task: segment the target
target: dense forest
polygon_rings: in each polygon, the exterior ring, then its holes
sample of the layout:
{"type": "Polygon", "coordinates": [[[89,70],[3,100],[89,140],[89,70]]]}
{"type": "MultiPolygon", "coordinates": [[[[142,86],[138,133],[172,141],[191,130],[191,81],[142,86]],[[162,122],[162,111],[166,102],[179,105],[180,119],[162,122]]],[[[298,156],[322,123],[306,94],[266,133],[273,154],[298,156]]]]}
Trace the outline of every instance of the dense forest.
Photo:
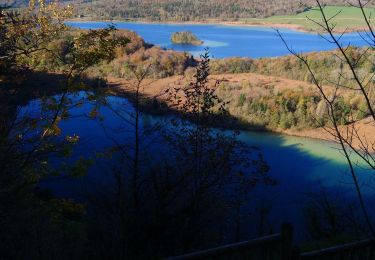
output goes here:
{"type": "MultiPolygon", "coordinates": [[[[278,15],[296,14],[304,11],[307,7],[302,5],[300,1],[282,0],[237,0],[233,1],[217,0],[207,0],[209,1],[193,0],[182,1],[176,0],[163,0],[159,1],[147,0],[91,0],[87,1],[77,0],[64,0],[65,2],[75,4],[75,15],[81,17],[87,16],[93,19],[129,19],[159,21],[196,21],[208,19],[225,20],[234,20],[242,18],[267,17],[278,15]]],[[[342,0],[329,0],[323,2],[328,5],[346,5],[350,2],[342,0]]],[[[25,4],[25,0],[8,0],[8,2],[20,5],[25,4]]],[[[303,4],[309,6],[315,5],[315,0],[304,0],[303,4]]]]}
{"type": "MultiPolygon", "coordinates": [[[[281,90],[277,88],[271,83],[266,84],[247,81],[243,81],[239,84],[223,83],[218,91],[220,96],[230,103],[229,107],[231,114],[240,120],[245,127],[248,124],[272,130],[276,130],[295,129],[300,130],[327,126],[331,123],[326,115],[328,108],[320,96],[313,89],[300,86],[290,87],[286,85],[286,89],[281,90]]],[[[369,115],[366,111],[366,107],[364,99],[356,96],[354,92],[350,92],[338,98],[336,105],[337,110],[336,114],[338,122],[342,125],[349,123],[348,119],[350,115],[352,120],[360,120],[369,115]]]]}

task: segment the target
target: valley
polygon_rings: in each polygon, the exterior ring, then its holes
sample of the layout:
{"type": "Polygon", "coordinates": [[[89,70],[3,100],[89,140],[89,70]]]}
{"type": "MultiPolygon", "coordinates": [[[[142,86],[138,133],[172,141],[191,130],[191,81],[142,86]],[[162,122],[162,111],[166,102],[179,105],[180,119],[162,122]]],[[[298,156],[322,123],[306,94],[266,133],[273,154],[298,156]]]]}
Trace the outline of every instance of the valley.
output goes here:
{"type": "Polygon", "coordinates": [[[0,259],[115,259],[169,259],[175,256],[190,259],[189,253],[201,252],[199,259],[217,259],[301,260],[310,259],[356,259],[373,260],[375,231],[375,113],[375,36],[371,17],[375,3],[359,0],[306,0],[302,3],[288,0],[248,0],[218,1],[183,0],[63,0],[59,2],[43,0],[5,0],[0,6],[0,259]]]}

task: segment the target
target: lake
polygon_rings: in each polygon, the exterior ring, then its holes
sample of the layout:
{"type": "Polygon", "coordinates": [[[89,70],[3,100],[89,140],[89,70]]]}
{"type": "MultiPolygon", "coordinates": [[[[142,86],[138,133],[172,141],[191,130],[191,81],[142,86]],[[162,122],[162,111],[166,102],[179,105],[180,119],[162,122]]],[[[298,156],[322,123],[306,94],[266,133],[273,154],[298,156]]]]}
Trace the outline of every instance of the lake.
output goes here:
{"type": "MultiPolygon", "coordinates": [[[[324,194],[344,205],[357,202],[353,182],[349,174],[345,160],[338,150],[338,145],[330,142],[263,132],[241,131],[239,137],[246,145],[259,147],[260,151],[270,168],[269,176],[278,182],[276,186],[259,185],[252,192],[251,206],[259,210],[265,209],[269,211],[267,221],[268,229],[277,230],[283,221],[290,221],[298,231],[296,235],[297,239],[305,239],[303,211],[307,201],[313,200],[324,194]]],[[[100,119],[89,119],[88,115],[95,106],[95,102],[85,102],[82,106],[71,109],[71,118],[61,122],[61,128],[64,135],[80,135],[80,141],[73,153],[73,160],[83,156],[87,158],[93,158],[96,162],[87,177],[69,179],[63,178],[48,184],[54,191],[56,195],[64,197],[80,197],[85,191],[89,193],[93,183],[103,185],[110,182],[112,168],[108,162],[97,159],[96,155],[119,143],[126,143],[133,138],[130,126],[123,118],[131,119],[128,113],[133,111],[133,105],[124,98],[118,97],[108,97],[107,100],[111,107],[103,106],[99,108],[100,119]],[[122,119],[113,111],[122,111],[122,119]]],[[[375,202],[375,190],[370,188],[375,185],[375,180],[370,171],[359,164],[356,168],[361,182],[366,202],[375,202]]],[[[169,116],[156,116],[148,114],[142,114],[140,122],[142,130],[158,123],[168,126],[169,116]]],[[[23,113],[36,116],[39,112],[38,101],[33,101],[23,109],[23,113]]],[[[168,156],[171,151],[160,152],[157,141],[153,153],[148,146],[151,157],[162,159],[161,154],[168,156]]],[[[151,135],[151,139],[157,140],[160,135],[156,132],[151,135]]],[[[259,215],[254,215],[251,223],[258,223],[259,215]]],[[[73,98],[77,101],[84,96],[84,92],[73,98]]],[[[359,159],[353,156],[354,160],[359,159]]],[[[144,142],[149,145],[149,141],[144,142]]]]}
{"type": "MultiPolygon", "coordinates": [[[[162,24],[144,23],[122,22],[114,22],[113,24],[119,29],[125,29],[134,31],[144,38],[146,42],[177,51],[181,51],[188,52],[195,56],[203,53],[205,48],[209,48],[212,58],[239,57],[249,57],[254,58],[283,56],[289,54],[281,40],[277,35],[274,29],[265,27],[241,26],[232,26],[209,24],[210,25],[174,24],[162,24]],[[198,46],[183,44],[172,44],[170,39],[172,34],[179,31],[190,31],[196,35],[200,39],[204,41],[204,45],[198,46]]],[[[304,52],[321,51],[335,49],[335,47],[320,36],[313,33],[308,33],[285,29],[279,29],[287,41],[297,51],[304,52]]],[[[363,46],[368,45],[356,32],[344,35],[341,39],[341,44],[346,45],[363,46]]],[[[106,27],[109,23],[107,22],[67,22],[68,25],[84,29],[97,29],[106,27]]]]}
{"type": "MultiPolygon", "coordinates": [[[[317,140],[261,132],[241,131],[239,138],[249,146],[258,146],[270,168],[269,176],[277,181],[277,185],[272,187],[261,185],[255,188],[253,196],[254,208],[269,211],[267,222],[270,230],[277,230],[284,221],[290,221],[299,231],[296,235],[297,239],[304,239],[304,209],[307,201],[315,200],[326,193],[338,203],[347,204],[351,202],[356,203],[357,199],[345,159],[340,153],[338,145],[333,143],[317,140]]],[[[148,42],[162,47],[180,51],[185,51],[197,56],[208,47],[213,58],[219,58],[236,56],[257,58],[266,57],[274,57],[289,54],[285,47],[272,28],[236,26],[209,25],[156,24],[116,22],[117,28],[135,31],[148,42]],[[171,33],[188,29],[205,42],[204,46],[180,45],[170,43],[171,33]]],[[[105,107],[100,108],[100,114],[104,116],[102,121],[85,119],[79,117],[86,114],[93,108],[93,104],[85,104],[81,107],[72,110],[73,118],[62,122],[61,126],[64,134],[69,135],[76,134],[81,137],[80,145],[75,149],[75,156],[95,157],[95,152],[100,152],[118,142],[132,138],[124,133],[123,123],[112,111],[105,107]]],[[[89,177],[79,180],[60,180],[51,186],[58,196],[76,196],[77,191],[90,190],[90,182],[102,183],[106,181],[108,168],[112,163],[98,161],[90,172],[89,177]]],[[[281,32],[296,50],[304,52],[328,50],[335,48],[317,34],[299,32],[282,28],[281,32]]],[[[360,165],[356,166],[366,201],[373,203],[375,199],[374,178],[370,175],[371,171],[360,165]]],[[[68,22],[71,26],[87,29],[103,28],[108,24],[104,22],[68,22]]],[[[114,107],[124,107],[126,111],[132,111],[132,106],[125,98],[111,97],[107,101],[114,107]]],[[[363,47],[366,43],[356,34],[348,34],[341,39],[343,44],[351,44],[363,47]]],[[[166,118],[142,114],[142,125],[150,125],[166,118]]],[[[259,221],[259,215],[253,215],[251,221],[259,221]]],[[[354,160],[359,159],[354,156],[354,160]]]]}
{"type": "MultiPolygon", "coordinates": [[[[337,144],[323,141],[261,132],[241,131],[239,137],[246,145],[259,147],[260,151],[270,168],[269,176],[278,182],[276,186],[269,186],[261,185],[252,190],[252,207],[259,211],[266,210],[268,230],[277,230],[283,221],[289,221],[295,226],[297,239],[304,239],[304,209],[309,201],[316,199],[324,194],[347,206],[350,202],[357,203],[357,199],[345,159],[340,153],[337,144]]],[[[289,54],[273,29],[260,27],[209,25],[153,24],[116,22],[117,28],[135,31],[144,38],[147,42],[180,51],[185,51],[197,56],[208,46],[214,58],[219,58],[236,56],[257,58],[262,57],[273,57],[289,54]],[[187,30],[192,32],[206,43],[202,46],[180,45],[171,44],[170,37],[173,32],[187,30]]],[[[129,134],[128,127],[112,110],[105,106],[98,109],[103,120],[93,120],[86,117],[96,104],[86,102],[81,106],[71,110],[72,117],[68,120],[61,122],[61,128],[64,135],[71,135],[76,134],[80,136],[80,141],[73,154],[73,159],[82,156],[96,158],[97,154],[102,152],[107,148],[132,138],[129,134]]],[[[92,183],[107,183],[112,168],[107,162],[95,159],[96,163],[92,168],[88,177],[70,180],[65,179],[54,182],[48,184],[58,196],[71,197],[77,197],[77,191],[90,191],[92,183]]],[[[327,50],[335,48],[318,35],[282,29],[283,34],[296,50],[306,52],[327,50]]],[[[371,202],[375,201],[374,179],[371,175],[371,171],[359,164],[356,168],[360,179],[366,201],[371,202]]],[[[108,102],[111,106],[124,109],[125,113],[133,111],[132,105],[125,98],[117,97],[109,97],[108,102]]],[[[168,116],[160,117],[142,113],[141,119],[142,127],[151,126],[157,122],[168,120],[168,116]]],[[[108,24],[104,22],[68,22],[72,26],[87,29],[95,29],[104,27],[108,24]]],[[[359,46],[366,45],[357,34],[349,34],[341,39],[344,44],[350,43],[359,46]]],[[[24,113],[37,113],[38,101],[34,101],[24,108],[24,113]]],[[[259,220],[259,215],[253,215],[251,221],[256,224],[259,220]]],[[[164,153],[156,151],[154,156],[159,156],[164,153]]],[[[80,93],[81,98],[86,94],[80,93]]],[[[169,155],[167,150],[164,154],[169,155]]],[[[358,159],[353,155],[354,160],[358,159]]]]}

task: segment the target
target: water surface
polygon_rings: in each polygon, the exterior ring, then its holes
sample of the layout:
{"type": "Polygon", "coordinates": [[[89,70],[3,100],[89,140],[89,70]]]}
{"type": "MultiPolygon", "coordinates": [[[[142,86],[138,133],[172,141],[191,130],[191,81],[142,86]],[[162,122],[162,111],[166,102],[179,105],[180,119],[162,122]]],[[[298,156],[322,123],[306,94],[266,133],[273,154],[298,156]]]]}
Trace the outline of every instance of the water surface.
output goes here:
{"type": "MultiPolygon", "coordinates": [[[[269,225],[276,229],[285,221],[291,221],[296,229],[300,231],[297,236],[302,237],[304,228],[303,210],[309,197],[324,193],[335,194],[343,201],[347,202],[356,201],[353,182],[349,174],[345,159],[338,150],[338,145],[330,142],[275,134],[246,131],[241,131],[239,138],[249,146],[258,146],[270,168],[269,176],[277,181],[277,186],[268,186],[260,185],[253,191],[254,209],[266,208],[270,210],[269,219],[269,225]]],[[[216,25],[156,24],[116,22],[116,26],[121,29],[127,29],[135,31],[148,42],[163,47],[198,55],[208,46],[214,58],[219,58],[236,56],[257,58],[262,57],[274,57],[288,54],[287,50],[273,29],[261,27],[228,26],[216,25]],[[170,37],[173,32],[187,30],[192,32],[205,42],[204,46],[181,45],[170,43],[170,37]]],[[[87,116],[95,104],[85,102],[84,106],[71,110],[73,117],[61,123],[61,127],[64,135],[78,135],[82,138],[75,150],[73,157],[85,156],[95,158],[96,154],[114,145],[118,142],[125,142],[132,138],[129,134],[129,128],[109,107],[101,107],[99,112],[104,120],[90,120],[87,116]]],[[[76,191],[90,190],[90,182],[105,183],[112,169],[108,163],[97,160],[88,177],[78,180],[64,180],[52,185],[56,194],[60,196],[76,196],[76,191]]],[[[319,36],[315,34],[306,33],[283,29],[282,32],[288,42],[298,51],[306,52],[327,50],[335,48],[319,36]]],[[[375,197],[374,180],[369,170],[360,165],[355,168],[358,172],[366,201],[373,202],[375,197]]],[[[118,97],[109,97],[108,101],[111,106],[123,109],[128,112],[133,112],[133,107],[126,99],[118,97]]],[[[104,22],[70,22],[69,25],[86,29],[95,29],[104,27],[108,24],[104,22]]],[[[168,118],[143,114],[141,120],[143,129],[168,118]]],[[[342,38],[342,43],[363,46],[367,44],[356,34],[349,34],[342,38]]],[[[35,110],[39,101],[35,101],[25,108],[25,112],[35,110]]],[[[259,221],[255,215],[253,221],[259,221]]],[[[359,159],[354,156],[354,160],[359,159]]]]}
{"type": "MultiPolygon", "coordinates": [[[[338,150],[338,145],[330,142],[263,132],[240,131],[239,139],[249,146],[258,146],[270,168],[269,176],[278,182],[276,186],[259,185],[254,189],[250,205],[258,210],[264,208],[269,209],[268,224],[276,230],[285,221],[291,222],[299,232],[296,238],[302,238],[304,229],[303,210],[307,200],[312,197],[323,192],[336,196],[343,202],[348,203],[357,201],[353,183],[345,159],[338,150]]],[[[125,144],[133,139],[131,126],[112,111],[121,111],[126,118],[131,119],[128,113],[133,113],[133,106],[125,98],[117,97],[108,97],[108,103],[113,109],[104,106],[99,109],[100,119],[89,119],[88,115],[95,106],[95,102],[86,102],[81,106],[71,110],[71,118],[61,122],[62,135],[80,135],[80,141],[74,151],[72,160],[82,156],[95,159],[96,163],[91,169],[89,175],[80,179],[62,179],[50,184],[57,196],[70,197],[77,197],[77,192],[89,191],[92,187],[90,183],[99,183],[103,185],[110,183],[112,166],[110,162],[97,159],[96,155],[119,143],[125,144]]],[[[375,180],[370,171],[361,165],[356,167],[366,201],[375,202],[375,190],[369,187],[374,187],[375,180]]],[[[160,159],[172,152],[167,150],[160,153],[159,140],[160,134],[156,131],[143,141],[150,157],[160,159]]],[[[155,116],[147,114],[141,114],[141,129],[149,128],[158,123],[168,127],[169,117],[165,116],[155,116]]],[[[23,109],[23,113],[30,114],[38,114],[38,101],[33,101],[23,109]]],[[[77,97],[73,98],[77,100],[85,96],[83,92],[77,97]]],[[[259,221],[259,216],[253,216],[254,221],[259,221]]],[[[354,161],[359,160],[354,155],[354,161]]]]}
{"type": "MultiPolygon", "coordinates": [[[[214,58],[220,58],[237,56],[238,57],[249,57],[254,58],[284,56],[289,53],[273,28],[246,26],[232,26],[209,24],[205,25],[189,24],[161,24],[145,23],[123,22],[114,22],[117,28],[131,30],[137,33],[148,42],[166,48],[175,50],[188,52],[196,56],[204,52],[205,47],[209,49],[214,58]],[[196,35],[205,42],[201,46],[174,44],[170,40],[172,34],[179,31],[190,31],[196,35]]],[[[287,42],[297,51],[305,52],[331,50],[336,47],[329,43],[320,36],[313,33],[308,33],[285,29],[280,29],[287,42]]],[[[356,33],[347,34],[341,38],[341,42],[344,46],[350,44],[357,46],[364,46],[368,44],[356,33]]],[[[106,22],[68,22],[68,25],[85,29],[96,29],[105,27],[110,23],[106,22]]]]}

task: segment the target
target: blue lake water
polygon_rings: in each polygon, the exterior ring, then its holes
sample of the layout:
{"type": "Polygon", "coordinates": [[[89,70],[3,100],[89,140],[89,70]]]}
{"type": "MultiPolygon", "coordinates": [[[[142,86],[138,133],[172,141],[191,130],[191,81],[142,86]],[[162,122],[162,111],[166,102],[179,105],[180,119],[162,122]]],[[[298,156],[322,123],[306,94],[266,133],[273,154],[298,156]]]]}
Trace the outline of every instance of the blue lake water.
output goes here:
{"type": "MultiPolygon", "coordinates": [[[[274,29],[265,27],[233,26],[217,25],[211,24],[207,25],[171,24],[150,24],[144,23],[114,22],[117,28],[131,30],[137,33],[148,42],[166,48],[175,50],[188,52],[196,56],[204,52],[204,48],[209,48],[211,54],[214,58],[235,57],[249,57],[253,58],[282,56],[289,54],[281,40],[277,35],[274,29]],[[190,31],[204,41],[204,45],[198,46],[190,45],[172,44],[170,39],[172,34],[179,31],[190,31]]],[[[305,52],[320,51],[334,49],[335,47],[317,34],[300,32],[286,29],[279,29],[287,41],[297,51],[305,52]]],[[[341,39],[341,43],[344,45],[366,46],[366,43],[357,33],[345,34],[341,39]]],[[[66,24],[84,29],[96,29],[105,27],[110,23],[106,22],[69,22],[66,24]]]]}
{"type": "MultiPolygon", "coordinates": [[[[258,146],[270,168],[269,176],[278,182],[276,186],[259,185],[252,192],[252,199],[250,205],[255,209],[266,208],[270,210],[268,224],[275,230],[279,228],[282,222],[287,221],[291,222],[299,232],[295,235],[299,239],[304,237],[303,209],[309,199],[316,199],[319,194],[326,193],[345,204],[357,201],[353,183],[344,158],[338,150],[338,145],[330,142],[262,132],[241,131],[239,137],[244,143],[250,146],[258,146]]],[[[129,112],[133,111],[133,106],[126,99],[119,97],[108,97],[108,103],[112,106],[112,110],[105,106],[99,108],[100,120],[89,119],[88,115],[96,103],[86,102],[81,106],[71,110],[71,119],[60,122],[63,135],[80,135],[80,141],[74,151],[73,158],[78,158],[82,156],[95,159],[96,163],[92,168],[88,176],[80,179],[64,179],[50,185],[58,196],[77,197],[77,191],[89,193],[93,183],[104,185],[110,183],[113,166],[106,161],[97,160],[95,155],[119,143],[125,144],[132,140],[131,126],[113,111],[123,111],[122,115],[130,120],[129,112]]],[[[375,187],[375,179],[371,171],[359,164],[356,168],[363,190],[366,202],[371,203],[375,202],[375,190],[370,187],[375,187]]],[[[168,117],[153,116],[148,114],[142,114],[141,119],[142,130],[157,123],[167,125],[168,117]]],[[[39,111],[37,100],[25,107],[23,113],[37,115],[39,111]]],[[[149,156],[162,160],[161,153],[168,157],[168,151],[158,152],[157,143],[155,152],[151,152],[149,156]]],[[[142,141],[150,151],[150,136],[148,139],[142,141]]],[[[159,137],[156,131],[151,137],[154,141],[159,137]]],[[[255,223],[259,220],[259,216],[253,215],[255,223]]],[[[85,96],[81,92],[80,97],[85,96]]],[[[354,160],[359,159],[354,156],[354,160]]]]}
{"type": "MultiPolygon", "coordinates": [[[[269,208],[271,212],[269,218],[270,226],[277,229],[285,221],[291,221],[297,230],[304,230],[303,215],[302,210],[308,198],[324,192],[337,195],[344,202],[356,201],[353,182],[349,174],[345,160],[338,150],[338,144],[316,140],[266,133],[242,131],[239,137],[246,144],[259,146],[265,160],[271,168],[269,175],[279,183],[275,186],[259,186],[254,191],[253,197],[256,204],[255,208],[269,208]]],[[[120,29],[128,29],[136,32],[144,38],[147,42],[180,51],[185,51],[197,56],[208,46],[214,58],[238,56],[255,58],[264,57],[273,57],[289,54],[273,29],[269,28],[213,25],[196,25],[152,24],[117,22],[114,24],[120,29]],[[187,30],[192,32],[206,43],[202,46],[180,45],[171,44],[170,37],[173,32],[187,30]]],[[[73,118],[60,123],[64,135],[78,134],[81,138],[79,144],[75,150],[75,157],[81,156],[94,157],[95,153],[100,152],[118,142],[129,140],[123,121],[108,108],[102,107],[99,112],[103,116],[103,120],[91,120],[81,115],[87,115],[94,105],[89,102],[71,111],[73,118]]],[[[74,180],[59,181],[53,190],[60,196],[74,196],[76,190],[84,191],[90,189],[90,182],[104,183],[111,169],[108,164],[98,161],[88,178],[84,178],[80,181],[74,180]]],[[[308,52],[333,49],[333,46],[317,35],[289,30],[281,30],[286,39],[298,51],[308,52]]],[[[375,181],[369,170],[361,165],[356,166],[364,193],[367,202],[374,202],[375,194],[374,186],[375,181]]],[[[108,101],[112,106],[125,108],[126,112],[132,111],[132,106],[126,99],[118,97],[109,97],[108,101]]],[[[68,22],[71,26],[89,29],[103,28],[108,24],[104,22],[68,22]]],[[[342,38],[342,43],[362,46],[366,43],[356,34],[349,34],[342,38]]],[[[141,120],[143,128],[165,119],[165,117],[159,117],[143,114],[141,120]]],[[[37,105],[33,102],[24,111],[36,109],[37,105]]],[[[302,231],[296,237],[303,237],[302,231]]],[[[256,215],[253,221],[258,221],[256,215]]]]}

